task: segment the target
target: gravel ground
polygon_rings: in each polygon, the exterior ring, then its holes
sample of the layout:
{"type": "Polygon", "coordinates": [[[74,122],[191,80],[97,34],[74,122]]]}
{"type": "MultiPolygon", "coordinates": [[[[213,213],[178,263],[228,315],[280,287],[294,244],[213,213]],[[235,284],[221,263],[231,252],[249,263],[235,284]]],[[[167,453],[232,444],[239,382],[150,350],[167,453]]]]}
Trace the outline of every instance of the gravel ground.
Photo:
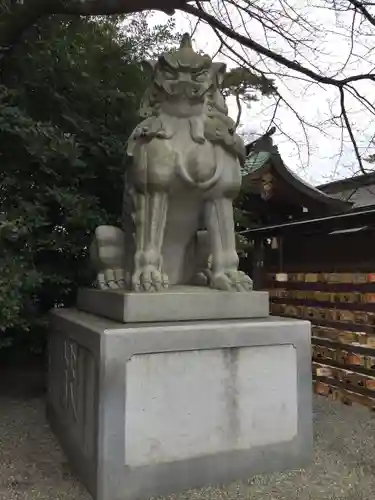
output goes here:
{"type": "MultiPolygon", "coordinates": [[[[375,414],[364,408],[357,406],[348,407],[339,403],[331,402],[322,397],[315,397],[314,404],[315,438],[315,455],[313,464],[304,470],[255,477],[246,482],[236,483],[225,489],[210,488],[192,491],[171,497],[171,500],[229,500],[233,499],[282,500],[368,500],[374,497],[375,485],[375,414]]],[[[0,397],[0,500],[89,500],[90,497],[71,472],[65,458],[48,428],[44,415],[44,404],[41,398],[21,398],[0,397]]]]}

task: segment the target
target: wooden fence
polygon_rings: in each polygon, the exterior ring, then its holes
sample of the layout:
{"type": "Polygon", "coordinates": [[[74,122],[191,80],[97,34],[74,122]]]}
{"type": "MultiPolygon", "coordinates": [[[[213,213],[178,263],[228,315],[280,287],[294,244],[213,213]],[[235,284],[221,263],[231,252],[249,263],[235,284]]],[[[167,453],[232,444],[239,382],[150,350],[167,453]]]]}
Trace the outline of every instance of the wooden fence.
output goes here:
{"type": "MultiPolygon", "coordinates": [[[[375,410],[375,273],[370,272],[375,266],[369,263],[370,256],[368,247],[362,251],[362,257],[367,257],[360,265],[352,254],[359,252],[358,239],[349,238],[352,244],[357,242],[356,249],[336,246],[336,252],[322,253],[322,244],[314,259],[314,238],[310,239],[310,247],[307,248],[305,239],[304,244],[306,251],[304,258],[298,250],[298,246],[293,245],[293,250],[284,255],[282,275],[286,281],[278,281],[278,266],[275,262],[276,251],[271,259],[266,256],[264,286],[270,293],[271,314],[306,319],[312,321],[312,355],[314,388],[315,392],[348,404],[356,402],[375,410]],[[318,272],[318,269],[328,270],[333,272],[318,272]],[[353,272],[353,268],[359,268],[361,272],[353,272]],[[313,272],[307,272],[309,267],[313,272]],[[303,272],[296,272],[298,268],[303,272]],[[348,260],[349,253],[352,258],[348,260]]],[[[332,238],[328,245],[332,246],[332,238]]]]}

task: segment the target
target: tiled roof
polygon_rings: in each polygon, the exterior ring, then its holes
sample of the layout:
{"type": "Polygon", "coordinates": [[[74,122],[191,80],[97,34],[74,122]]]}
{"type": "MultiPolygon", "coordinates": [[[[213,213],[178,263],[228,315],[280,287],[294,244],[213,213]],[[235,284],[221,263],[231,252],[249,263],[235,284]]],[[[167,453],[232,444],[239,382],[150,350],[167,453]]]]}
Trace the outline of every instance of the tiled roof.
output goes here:
{"type": "Polygon", "coordinates": [[[270,158],[271,157],[271,153],[266,151],[258,151],[256,152],[250,153],[247,157],[244,164],[244,173],[245,175],[251,172],[254,172],[264,166],[270,158]]]}

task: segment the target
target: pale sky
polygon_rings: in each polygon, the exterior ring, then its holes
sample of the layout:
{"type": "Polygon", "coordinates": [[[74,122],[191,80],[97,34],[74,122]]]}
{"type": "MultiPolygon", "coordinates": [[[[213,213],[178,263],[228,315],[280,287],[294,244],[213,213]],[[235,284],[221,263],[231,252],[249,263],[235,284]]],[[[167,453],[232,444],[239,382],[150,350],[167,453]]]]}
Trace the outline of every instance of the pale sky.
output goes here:
{"type": "MultiPolygon", "coordinates": [[[[294,113],[285,105],[279,105],[276,116],[276,124],[280,126],[284,133],[275,133],[274,138],[286,165],[312,184],[317,184],[359,173],[351,143],[346,133],[339,125],[335,126],[326,121],[339,112],[338,93],[334,87],[322,86],[298,79],[299,75],[288,70],[265,58],[261,60],[256,53],[238,46],[235,47],[246,58],[263,70],[267,67],[271,73],[282,72],[282,77],[275,77],[276,84],[281,94],[306,122],[305,129],[308,139],[308,147],[304,131],[294,113]]],[[[340,71],[349,54],[351,41],[347,29],[352,21],[351,17],[321,8],[311,7],[307,4],[315,0],[289,0],[288,4],[296,7],[308,17],[309,21],[319,27],[319,35],[313,42],[315,51],[302,47],[297,60],[315,70],[317,66],[331,76],[338,71],[338,77],[370,71],[375,65],[375,57],[368,53],[373,44],[373,33],[362,35],[355,47],[355,53],[344,72],[340,71]]],[[[256,134],[264,133],[268,127],[275,109],[275,99],[262,97],[259,102],[252,103],[250,109],[243,108],[240,131],[247,137],[252,137],[256,134]]],[[[352,125],[361,152],[365,157],[374,150],[367,150],[369,142],[375,135],[375,119],[348,94],[346,103],[352,125]]],[[[195,48],[212,55],[218,50],[219,43],[211,28],[201,23],[194,35],[195,48]]],[[[175,18],[178,30],[191,32],[196,21],[184,14],[176,13],[175,18]]],[[[273,49],[292,59],[290,49],[281,37],[274,36],[268,41],[273,49]]],[[[248,29],[253,39],[264,45],[265,41],[262,27],[254,21],[248,29]]],[[[374,104],[375,89],[368,84],[356,84],[370,101],[374,104]]],[[[166,15],[158,13],[152,17],[152,23],[159,24],[168,19],[166,15]]],[[[234,100],[228,102],[231,116],[235,119],[237,111],[234,100]]],[[[298,27],[291,23],[290,31],[299,36],[298,27]]],[[[235,66],[232,62],[219,55],[216,59],[226,62],[230,66],[235,66]]],[[[263,6],[268,1],[270,6],[275,5],[275,0],[263,0],[263,6]]],[[[316,0],[313,5],[323,4],[323,0],[316,0]]],[[[238,30],[243,31],[241,22],[238,22],[238,30]]]]}

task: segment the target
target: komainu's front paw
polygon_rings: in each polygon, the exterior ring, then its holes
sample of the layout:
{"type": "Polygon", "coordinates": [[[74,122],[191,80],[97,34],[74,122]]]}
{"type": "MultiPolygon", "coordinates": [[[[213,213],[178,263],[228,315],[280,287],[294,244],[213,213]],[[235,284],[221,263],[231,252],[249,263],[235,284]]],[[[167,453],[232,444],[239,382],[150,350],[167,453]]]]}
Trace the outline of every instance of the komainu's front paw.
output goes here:
{"type": "Polygon", "coordinates": [[[169,285],[168,276],[160,271],[157,267],[150,265],[146,265],[135,271],[133,275],[132,282],[132,287],[134,291],[139,292],[157,292],[168,288],[169,285]]]}
{"type": "Polygon", "coordinates": [[[213,274],[211,280],[210,286],[215,289],[229,291],[250,291],[253,287],[253,283],[250,277],[241,271],[222,271],[224,272],[213,274]]]}
{"type": "Polygon", "coordinates": [[[97,287],[102,290],[115,289],[125,289],[125,284],[124,271],[121,269],[106,269],[101,271],[97,275],[97,287]]]}

